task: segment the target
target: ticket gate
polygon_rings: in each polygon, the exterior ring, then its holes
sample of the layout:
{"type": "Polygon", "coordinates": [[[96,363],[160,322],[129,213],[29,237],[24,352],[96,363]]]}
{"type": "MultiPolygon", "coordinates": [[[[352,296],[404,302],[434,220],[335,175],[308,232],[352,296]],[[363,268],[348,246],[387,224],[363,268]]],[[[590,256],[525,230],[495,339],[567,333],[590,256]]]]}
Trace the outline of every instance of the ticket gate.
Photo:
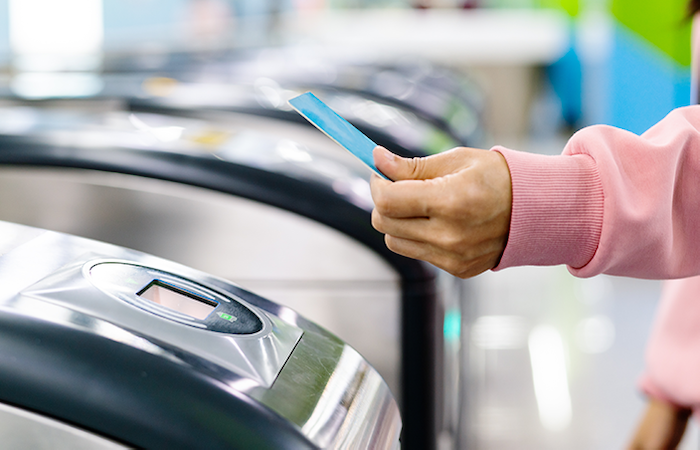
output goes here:
{"type": "Polygon", "coordinates": [[[355,448],[398,449],[401,421],[396,403],[381,376],[350,346],[292,311],[219,278],[156,257],[104,243],[0,221],[0,417],[0,439],[7,448],[74,449],[166,448],[175,449],[284,449],[355,448]]]}
{"type": "MultiPolygon", "coordinates": [[[[146,81],[149,91],[159,94],[142,98],[132,97],[127,100],[131,111],[176,115],[206,119],[226,120],[227,113],[242,114],[267,117],[304,126],[312,127],[287,104],[287,100],[310,89],[305,87],[285,88],[270,80],[260,81],[254,85],[180,82],[168,79],[158,78],[146,81]]],[[[459,142],[434,124],[420,118],[399,104],[390,104],[377,98],[369,99],[362,93],[342,91],[334,87],[316,87],[311,88],[316,95],[375,142],[405,157],[422,156],[428,153],[437,153],[457,146],[459,142]]]]}
{"type": "MultiPolygon", "coordinates": [[[[419,154],[437,152],[456,145],[477,146],[483,141],[481,117],[484,102],[481,91],[469,78],[442,67],[437,67],[425,61],[399,62],[382,66],[354,60],[349,61],[341,55],[318,54],[311,49],[293,47],[258,51],[217,52],[213,54],[177,53],[166,53],[147,58],[131,55],[107,56],[104,69],[106,79],[114,81],[131,79],[134,93],[144,86],[140,97],[154,94],[172,96],[152,84],[160,77],[172,88],[174,83],[219,85],[219,91],[225,91],[231,86],[249,86],[255,89],[263,105],[270,107],[266,92],[274,97],[285,90],[292,90],[300,93],[310,90],[343,108],[342,113],[370,133],[382,131],[381,123],[392,119],[406,124],[410,121],[429,123],[424,132],[433,136],[430,140],[423,137],[423,148],[418,148],[419,154]],[[375,120],[362,120],[372,116],[375,120]]],[[[388,131],[399,144],[407,139],[401,133],[388,131]]],[[[207,106],[206,91],[199,101],[201,106],[207,106]]],[[[232,108],[242,108],[234,102],[232,108]]]]}
{"type": "Polygon", "coordinates": [[[0,205],[0,218],[85,236],[152,253],[234,281],[279,302],[293,306],[337,334],[368,358],[399,398],[404,422],[403,448],[435,449],[443,399],[455,401],[459,396],[442,385],[443,307],[435,272],[425,264],[395,255],[386,249],[381,235],[371,228],[367,169],[341,150],[319,150],[268,134],[190,119],[119,112],[82,112],[19,109],[26,117],[0,137],[0,205]],[[81,117],[71,122],[72,113],[81,117]]]}

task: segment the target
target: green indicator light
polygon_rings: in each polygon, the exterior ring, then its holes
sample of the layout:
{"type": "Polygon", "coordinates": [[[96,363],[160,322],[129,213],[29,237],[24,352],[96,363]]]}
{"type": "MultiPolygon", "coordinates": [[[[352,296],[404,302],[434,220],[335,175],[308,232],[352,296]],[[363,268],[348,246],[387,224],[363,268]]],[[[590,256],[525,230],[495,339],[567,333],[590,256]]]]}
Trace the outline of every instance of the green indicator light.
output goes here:
{"type": "Polygon", "coordinates": [[[131,284],[140,284],[140,283],[132,278],[127,278],[126,281],[126,283],[131,284]]]}
{"type": "Polygon", "coordinates": [[[232,322],[237,321],[237,317],[221,312],[218,313],[218,314],[221,318],[230,322],[232,322]]]}

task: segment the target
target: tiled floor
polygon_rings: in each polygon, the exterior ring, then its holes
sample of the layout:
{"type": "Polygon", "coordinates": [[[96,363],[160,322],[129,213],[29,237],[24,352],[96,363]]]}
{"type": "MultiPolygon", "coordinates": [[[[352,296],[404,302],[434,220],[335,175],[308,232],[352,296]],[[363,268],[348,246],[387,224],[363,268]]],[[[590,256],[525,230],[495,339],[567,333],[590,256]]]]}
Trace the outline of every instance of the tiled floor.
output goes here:
{"type": "MultiPolygon", "coordinates": [[[[465,407],[462,413],[463,432],[459,448],[472,450],[509,449],[565,450],[623,449],[644,407],[644,400],[635,386],[644,365],[643,353],[660,291],[661,282],[602,276],[586,279],[576,279],[563,267],[550,268],[521,268],[486,273],[468,282],[470,294],[464,307],[466,331],[463,340],[466,378],[465,407]]],[[[694,423],[687,432],[681,449],[698,449],[698,432],[694,423]]]]}

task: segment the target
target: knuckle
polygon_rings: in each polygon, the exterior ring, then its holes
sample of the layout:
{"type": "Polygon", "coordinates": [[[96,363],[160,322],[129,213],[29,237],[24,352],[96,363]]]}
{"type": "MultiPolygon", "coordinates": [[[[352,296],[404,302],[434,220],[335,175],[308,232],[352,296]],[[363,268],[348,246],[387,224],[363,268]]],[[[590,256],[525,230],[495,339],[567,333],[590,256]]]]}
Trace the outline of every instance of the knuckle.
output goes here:
{"type": "Polygon", "coordinates": [[[462,261],[458,259],[450,258],[445,263],[444,269],[451,274],[455,276],[459,277],[459,274],[463,273],[466,269],[462,261]]]}
{"type": "Polygon", "coordinates": [[[454,220],[460,216],[463,212],[464,206],[462,200],[457,197],[453,192],[448,195],[444,195],[442,200],[441,205],[443,212],[445,216],[454,220]]]}
{"type": "Polygon", "coordinates": [[[425,167],[425,158],[415,157],[410,159],[409,168],[409,177],[415,179],[419,178],[423,172],[425,167]]]}
{"type": "Polygon", "coordinates": [[[463,242],[460,236],[458,236],[451,232],[444,232],[446,233],[441,233],[437,239],[437,243],[439,247],[446,251],[450,253],[460,253],[463,246],[463,242]]]}
{"type": "Polygon", "coordinates": [[[458,260],[450,273],[455,276],[459,278],[464,279],[470,278],[484,271],[484,270],[476,261],[472,260],[458,260]]]}
{"type": "Polygon", "coordinates": [[[375,194],[373,200],[374,200],[375,210],[381,213],[385,213],[388,211],[390,203],[385,195],[380,192],[375,194]]]}
{"type": "Polygon", "coordinates": [[[467,279],[472,277],[476,275],[477,274],[473,273],[471,269],[465,269],[458,272],[459,273],[454,273],[453,275],[461,279],[467,279]]]}
{"type": "Polygon", "coordinates": [[[402,255],[401,250],[396,239],[392,236],[387,234],[386,236],[385,234],[385,244],[390,251],[397,253],[402,255]]]}
{"type": "Polygon", "coordinates": [[[431,208],[435,215],[441,216],[443,218],[450,221],[455,221],[460,219],[464,215],[465,206],[469,205],[465,198],[464,188],[457,189],[453,186],[449,185],[447,181],[443,178],[439,178],[434,180],[427,181],[435,184],[435,190],[438,194],[431,201],[431,208]]]}

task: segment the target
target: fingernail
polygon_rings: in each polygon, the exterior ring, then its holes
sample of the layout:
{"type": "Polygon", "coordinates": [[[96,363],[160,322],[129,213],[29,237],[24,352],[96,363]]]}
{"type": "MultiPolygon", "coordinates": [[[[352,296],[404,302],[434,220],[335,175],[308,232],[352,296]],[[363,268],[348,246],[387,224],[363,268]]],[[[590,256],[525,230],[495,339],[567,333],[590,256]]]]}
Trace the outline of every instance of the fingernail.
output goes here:
{"type": "Polygon", "coordinates": [[[396,162],[396,155],[386,149],[386,148],[379,146],[376,148],[379,149],[381,156],[385,161],[387,164],[394,165],[396,162]]]}
{"type": "Polygon", "coordinates": [[[383,147],[379,147],[384,154],[385,156],[388,160],[393,161],[395,158],[395,154],[389,151],[385,148],[383,147]]]}

